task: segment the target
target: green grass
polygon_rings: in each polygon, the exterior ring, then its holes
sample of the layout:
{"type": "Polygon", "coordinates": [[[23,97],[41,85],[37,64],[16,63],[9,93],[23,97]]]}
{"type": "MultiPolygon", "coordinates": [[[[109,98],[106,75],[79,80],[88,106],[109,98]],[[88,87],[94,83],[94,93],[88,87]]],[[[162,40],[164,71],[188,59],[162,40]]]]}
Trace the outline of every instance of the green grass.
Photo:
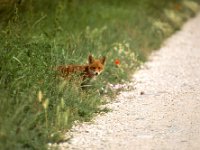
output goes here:
{"type": "Polygon", "coordinates": [[[106,110],[102,110],[98,107],[104,103],[104,95],[112,96],[114,94],[106,85],[109,83],[114,84],[128,80],[130,75],[146,60],[148,55],[151,51],[159,48],[164,39],[180,28],[184,21],[195,15],[199,8],[197,1],[181,0],[151,0],[134,0],[130,1],[126,0],[121,1],[119,0],[112,1],[102,0],[97,1],[91,0],[82,1],[82,0],[67,1],[67,0],[50,1],[46,0],[40,1],[29,1],[25,1],[21,4],[0,6],[1,25],[0,46],[0,97],[1,101],[0,110],[0,149],[47,149],[47,142],[59,142],[63,140],[63,133],[70,129],[75,120],[84,121],[89,121],[94,114],[106,110]],[[91,83],[93,87],[83,91],[80,86],[81,83],[76,76],[73,81],[64,81],[55,78],[55,72],[52,68],[58,65],[65,64],[82,64],[87,63],[87,58],[90,53],[97,57],[106,55],[107,59],[105,71],[99,76],[97,80],[91,83]],[[116,60],[120,61],[119,65],[114,64],[116,60]]]}

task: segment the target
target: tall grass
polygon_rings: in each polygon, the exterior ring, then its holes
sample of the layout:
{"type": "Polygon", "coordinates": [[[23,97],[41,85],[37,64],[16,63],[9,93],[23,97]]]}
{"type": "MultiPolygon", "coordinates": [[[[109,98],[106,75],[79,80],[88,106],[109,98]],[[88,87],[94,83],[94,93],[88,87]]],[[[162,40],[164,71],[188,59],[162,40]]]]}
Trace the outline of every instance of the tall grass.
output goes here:
{"type": "Polygon", "coordinates": [[[59,142],[63,140],[63,133],[69,129],[75,120],[85,121],[89,121],[94,114],[103,111],[99,107],[103,102],[104,95],[110,93],[106,83],[118,83],[128,79],[130,74],[144,61],[146,60],[149,53],[160,46],[162,41],[180,27],[184,21],[197,12],[199,8],[197,1],[181,0],[151,0],[153,1],[143,0],[123,1],[117,0],[113,1],[101,0],[97,1],[91,0],[81,1],[83,0],[34,1],[31,0],[20,3],[8,3],[4,6],[0,6],[1,13],[1,17],[0,52],[0,97],[1,101],[0,110],[0,149],[47,149],[47,142],[59,142]],[[61,64],[82,64],[87,63],[87,57],[90,52],[96,57],[107,55],[106,70],[92,83],[92,88],[83,91],[80,86],[81,82],[76,76],[73,81],[66,81],[55,78],[55,72],[52,68],[61,64]]]}

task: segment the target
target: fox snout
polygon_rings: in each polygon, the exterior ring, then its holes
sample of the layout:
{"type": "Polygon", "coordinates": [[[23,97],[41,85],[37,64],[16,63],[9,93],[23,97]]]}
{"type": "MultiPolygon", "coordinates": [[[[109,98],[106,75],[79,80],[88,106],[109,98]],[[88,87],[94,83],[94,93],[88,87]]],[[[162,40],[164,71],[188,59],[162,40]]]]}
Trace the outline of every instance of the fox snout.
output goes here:
{"type": "Polygon", "coordinates": [[[94,75],[98,76],[100,73],[101,72],[94,72],[94,75]]]}
{"type": "Polygon", "coordinates": [[[101,69],[98,67],[98,68],[94,68],[94,67],[92,67],[90,69],[90,73],[93,74],[93,75],[98,76],[102,72],[103,68],[101,69]],[[99,68],[99,69],[98,69],[99,68]]]}

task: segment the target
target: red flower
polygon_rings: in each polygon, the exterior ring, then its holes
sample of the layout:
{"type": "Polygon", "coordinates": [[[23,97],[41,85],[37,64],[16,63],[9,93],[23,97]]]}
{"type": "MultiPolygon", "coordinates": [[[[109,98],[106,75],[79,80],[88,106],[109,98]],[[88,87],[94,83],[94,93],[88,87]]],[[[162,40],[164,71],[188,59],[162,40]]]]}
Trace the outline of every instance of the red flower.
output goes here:
{"type": "Polygon", "coordinates": [[[120,60],[118,59],[115,60],[115,65],[120,65],[120,60]]]}

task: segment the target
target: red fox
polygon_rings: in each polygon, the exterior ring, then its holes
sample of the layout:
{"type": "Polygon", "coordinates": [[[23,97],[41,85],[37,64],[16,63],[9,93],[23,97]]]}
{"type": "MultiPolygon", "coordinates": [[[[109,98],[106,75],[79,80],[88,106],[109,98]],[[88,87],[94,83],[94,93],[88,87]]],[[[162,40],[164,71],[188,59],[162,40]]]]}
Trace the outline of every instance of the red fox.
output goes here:
{"type": "Polygon", "coordinates": [[[84,82],[84,80],[89,78],[90,79],[91,79],[97,76],[103,71],[106,59],[106,57],[105,56],[99,59],[93,59],[95,58],[91,55],[89,55],[88,58],[88,64],[84,65],[62,65],[57,67],[57,69],[60,73],[60,76],[64,78],[65,79],[66,79],[70,76],[68,75],[75,74],[80,74],[81,76],[81,78],[84,82]]]}

